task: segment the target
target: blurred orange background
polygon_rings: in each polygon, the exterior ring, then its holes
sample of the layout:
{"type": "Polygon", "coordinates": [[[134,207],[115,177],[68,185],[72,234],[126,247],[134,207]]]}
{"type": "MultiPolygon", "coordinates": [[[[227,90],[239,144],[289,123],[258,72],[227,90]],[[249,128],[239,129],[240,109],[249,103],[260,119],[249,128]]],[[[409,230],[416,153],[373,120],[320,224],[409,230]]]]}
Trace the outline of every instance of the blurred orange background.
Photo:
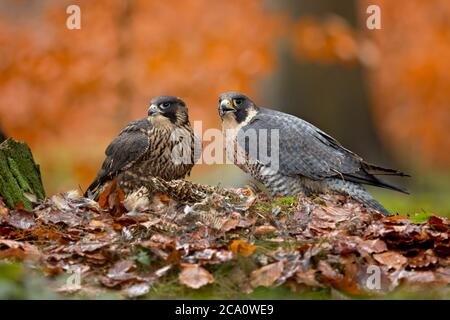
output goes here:
{"type": "MultiPolygon", "coordinates": [[[[423,1],[419,0],[335,1],[326,0],[284,1],[191,0],[179,1],[140,0],[52,1],[3,0],[0,4],[0,127],[9,135],[30,145],[42,168],[44,181],[49,194],[86,186],[95,175],[103,160],[104,150],[120,129],[133,119],[145,116],[149,100],[156,95],[169,94],[181,97],[188,103],[191,121],[202,120],[204,129],[220,126],[217,110],[217,96],[224,91],[244,91],[258,102],[301,116],[317,125],[372,162],[380,161],[411,172],[417,176],[447,176],[450,166],[450,28],[450,2],[445,0],[423,1]],[[367,7],[372,4],[380,5],[382,30],[370,30],[366,27],[367,7]],[[81,30],[68,30],[66,7],[74,3],[81,8],[81,30]]],[[[192,179],[201,182],[231,184],[243,184],[238,170],[229,166],[212,166],[200,165],[194,171],[192,179]]]]}

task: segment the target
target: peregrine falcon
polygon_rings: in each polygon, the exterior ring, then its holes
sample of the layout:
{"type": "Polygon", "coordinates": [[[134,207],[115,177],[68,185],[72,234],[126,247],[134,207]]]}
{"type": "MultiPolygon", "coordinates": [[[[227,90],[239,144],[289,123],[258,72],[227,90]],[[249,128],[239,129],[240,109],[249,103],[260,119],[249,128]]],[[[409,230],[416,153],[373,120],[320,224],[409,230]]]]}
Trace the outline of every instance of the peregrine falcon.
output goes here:
{"type": "Polygon", "coordinates": [[[291,196],[301,193],[306,195],[316,193],[334,192],[349,196],[365,205],[386,215],[391,214],[364,189],[363,184],[381,187],[405,193],[408,192],[379,178],[378,175],[399,176],[409,176],[401,172],[367,163],[360,156],[345,148],[335,139],[311,124],[295,116],[277,111],[259,107],[249,98],[241,93],[229,92],[219,96],[219,112],[222,122],[222,127],[226,143],[228,157],[239,167],[265,186],[272,195],[291,196]],[[251,141],[252,134],[256,137],[256,141],[251,141]],[[266,155],[262,151],[267,150],[266,155]]]}
{"type": "Polygon", "coordinates": [[[151,100],[151,104],[149,108],[147,117],[129,123],[110,144],[105,151],[106,157],[101,168],[96,177],[85,193],[86,197],[90,192],[97,198],[99,189],[107,182],[117,177],[120,181],[120,176],[126,174],[127,178],[125,184],[121,186],[126,194],[139,189],[143,177],[157,177],[166,180],[180,179],[188,175],[198,158],[201,146],[199,141],[195,136],[189,122],[187,106],[181,99],[171,96],[160,96],[151,100]],[[136,177],[135,181],[129,177],[136,177]]]}

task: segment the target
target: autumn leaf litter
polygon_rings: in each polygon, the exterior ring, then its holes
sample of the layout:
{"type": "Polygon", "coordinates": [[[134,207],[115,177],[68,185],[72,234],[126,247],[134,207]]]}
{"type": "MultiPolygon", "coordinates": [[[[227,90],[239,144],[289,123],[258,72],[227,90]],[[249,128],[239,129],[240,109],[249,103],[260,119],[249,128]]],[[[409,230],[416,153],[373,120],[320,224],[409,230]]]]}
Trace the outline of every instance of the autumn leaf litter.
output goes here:
{"type": "Polygon", "coordinates": [[[41,270],[50,277],[79,273],[80,283],[77,288],[60,287],[55,289],[68,295],[79,292],[116,291],[130,298],[151,294],[151,289],[171,277],[181,285],[195,290],[215,283],[218,277],[228,277],[216,272],[223,265],[238,265],[243,258],[250,261],[250,269],[237,268],[234,275],[242,292],[248,293],[258,287],[272,287],[284,285],[295,291],[304,288],[330,288],[349,295],[383,295],[405,285],[411,288],[446,287],[450,284],[450,264],[449,219],[432,215],[425,223],[415,223],[402,216],[384,217],[376,212],[369,212],[359,204],[337,195],[324,195],[314,198],[270,200],[265,195],[255,195],[246,189],[235,189],[232,197],[214,194],[197,204],[180,204],[166,196],[155,196],[137,209],[127,210],[120,192],[115,192],[115,200],[108,195],[99,203],[81,196],[76,192],[56,195],[37,205],[31,213],[21,209],[9,210],[0,201],[0,259],[25,261],[34,268],[41,270]]]}

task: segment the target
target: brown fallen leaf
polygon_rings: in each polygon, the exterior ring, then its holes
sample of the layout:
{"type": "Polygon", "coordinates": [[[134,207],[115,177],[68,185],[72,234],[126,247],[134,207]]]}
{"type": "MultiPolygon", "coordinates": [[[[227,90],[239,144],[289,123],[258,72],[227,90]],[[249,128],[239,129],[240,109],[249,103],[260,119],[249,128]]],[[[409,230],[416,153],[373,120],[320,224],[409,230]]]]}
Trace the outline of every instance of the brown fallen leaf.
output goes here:
{"type": "Polygon", "coordinates": [[[158,278],[162,277],[168,273],[172,268],[172,265],[167,265],[157,270],[153,273],[156,278],[158,278]]]}
{"type": "Polygon", "coordinates": [[[275,233],[277,230],[278,229],[271,225],[262,225],[256,227],[254,233],[256,235],[263,235],[275,233]]]}
{"type": "Polygon", "coordinates": [[[56,224],[61,223],[65,224],[70,227],[75,227],[81,225],[83,221],[83,215],[78,214],[74,211],[65,210],[56,210],[53,208],[49,208],[38,213],[38,219],[48,224],[56,224]]]}
{"type": "Polygon", "coordinates": [[[436,241],[434,248],[434,252],[440,256],[444,256],[449,257],[450,255],[450,242],[448,239],[445,241],[436,241]]]}
{"type": "Polygon", "coordinates": [[[39,250],[36,246],[29,244],[25,242],[21,242],[12,240],[4,240],[0,239],[0,258],[7,258],[12,257],[20,259],[24,259],[37,260],[41,254],[39,250]]]}
{"type": "Polygon", "coordinates": [[[395,215],[394,216],[390,216],[384,217],[384,219],[386,222],[395,223],[407,221],[409,221],[408,217],[407,216],[395,215]]]}
{"type": "Polygon", "coordinates": [[[22,210],[18,210],[14,211],[10,211],[6,218],[8,224],[18,229],[28,230],[33,228],[36,225],[34,213],[22,210]]]}
{"type": "Polygon", "coordinates": [[[136,276],[134,274],[130,274],[129,272],[135,269],[136,265],[134,261],[130,260],[123,260],[116,263],[115,263],[113,267],[110,268],[106,276],[111,279],[116,280],[127,280],[134,277],[136,276]]]}
{"type": "Polygon", "coordinates": [[[397,278],[403,280],[403,282],[409,285],[417,285],[421,286],[433,284],[437,284],[438,280],[435,273],[431,271],[410,271],[402,270],[402,271],[397,278]]]}
{"type": "Polygon", "coordinates": [[[332,253],[340,255],[343,256],[353,253],[357,252],[357,248],[356,244],[351,241],[347,239],[339,239],[334,242],[332,249],[332,253]]]}
{"type": "Polygon", "coordinates": [[[245,217],[241,217],[239,221],[238,227],[243,228],[248,228],[255,224],[256,223],[256,219],[254,218],[245,217]]]}
{"type": "Polygon", "coordinates": [[[0,216],[6,217],[8,215],[9,211],[9,210],[6,206],[2,199],[0,197],[0,216]]]}
{"type": "Polygon", "coordinates": [[[158,233],[153,235],[152,235],[150,239],[151,242],[157,243],[165,245],[172,245],[175,243],[175,239],[169,236],[162,234],[158,233]]]}
{"type": "Polygon", "coordinates": [[[316,279],[316,270],[312,269],[309,269],[309,270],[305,272],[301,271],[297,271],[295,275],[295,280],[300,284],[304,284],[308,286],[315,287],[322,287],[323,285],[319,283],[316,279]]]}
{"type": "Polygon", "coordinates": [[[54,195],[51,197],[51,201],[55,207],[59,210],[65,211],[67,210],[71,210],[71,208],[69,202],[63,196],[58,194],[59,195],[54,195]]]}
{"type": "Polygon", "coordinates": [[[374,253],[379,253],[387,251],[387,247],[385,242],[383,240],[379,239],[376,239],[372,240],[364,240],[358,243],[357,245],[357,249],[359,253],[363,256],[374,253]]]}
{"type": "Polygon", "coordinates": [[[121,188],[119,187],[116,179],[109,182],[101,194],[98,202],[101,209],[105,208],[109,209],[110,213],[113,215],[117,215],[121,213],[123,208],[123,202],[125,199],[125,194],[121,188]]]}
{"type": "Polygon", "coordinates": [[[278,261],[280,262],[273,263],[265,266],[252,272],[250,278],[250,283],[253,288],[260,286],[269,287],[281,276],[283,271],[284,265],[282,261],[278,261]]]}
{"type": "Polygon", "coordinates": [[[169,196],[165,194],[162,194],[158,196],[158,199],[162,202],[168,203],[170,201],[170,197],[169,196]]]}
{"type": "Polygon", "coordinates": [[[429,267],[438,263],[438,259],[434,253],[433,250],[430,249],[425,251],[420,251],[416,256],[408,258],[408,266],[413,269],[425,268],[429,267]]]}
{"type": "Polygon", "coordinates": [[[65,250],[62,251],[69,253],[75,253],[81,255],[85,254],[83,253],[88,253],[93,252],[108,245],[110,245],[106,242],[88,242],[84,243],[77,243],[69,246],[63,249],[65,250]]]}
{"type": "Polygon", "coordinates": [[[213,276],[205,269],[196,264],[182,264],[183,269],[180,273],[178,278],[180,282],[190,288],[197,289],[203,286],[214,282],[213,276]]]}
{"type": "Polygon", "coordinates": [[[443,217],[434,216],[434,215],[430,217],[429,216],[428,223],[433,229],[443,232],[449,232],[450,227],[449,226],[449,221],[443,217]]]}
{"type": "Polygon", "coordinates": [[[150,286],[148,283],[142,282],[137,282],[139,283],[134,283],[126,286],[122,289],[122,293],[126,296],[130,298],[133,298],[145,295],[146,294],[150,291],[150,286]]]}
{"type": "Polygon", "coordinates": [[[332,283],[332,284],[340,282],[342,280],[343,276],[332,267],[328,262],[324,260],[320,260],[318,264],[318,269],[326,280],[326,282],[332,283]]]}
{"type": "Polygon", "coordinates": [[[93,219],[89,222],[89,227],[88,225],[89,230],[96,231],[102,231],[106,229],[108,225],[104,222],[99,220],[93,219]]]}
{"type": "Polygon", "coordinates": [[[229,248],[234,254],[239,255],[245,256],[249,256],[256,250],[256,246],[248,243],[242,240],[233,240],[229,246],[229,248]]]}
{"type": "Polygon", "coordinates": [[[403,267],[408,262],[407,258],[402,255],[401,254],[394,251],[389,251],[384,253],[374,254],[373,256],[375,260],[381,264],[386,265],[389,269],[393,269],[397,270],[403,267]]]}
{"type": "Polygon", "coordinates": [[[231,214],[229,218],[225,220],[221,227],[221,231],[226,232],[236,228],[239,224],[241,217],[239,213],[235,212],[231,214]]]}

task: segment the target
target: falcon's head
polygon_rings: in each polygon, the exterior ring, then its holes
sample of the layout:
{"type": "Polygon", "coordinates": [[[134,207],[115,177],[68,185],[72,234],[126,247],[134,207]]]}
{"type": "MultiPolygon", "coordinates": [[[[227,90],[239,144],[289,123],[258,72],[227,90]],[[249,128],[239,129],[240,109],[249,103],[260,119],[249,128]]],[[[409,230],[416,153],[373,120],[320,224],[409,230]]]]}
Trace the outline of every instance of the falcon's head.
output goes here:
{"type": "Polygon", "coordinates": [[[179,98],[172,96],[159,96],[151,99],[151,104],[148,110],[148,115],[151,121],[152,120],[162,119],[166,118],[172,123],[176,125],[181,125],[185,124],[189,122],[188,115],[188,110],[186,105],[184,101],[179,98]]]}
{"type": "Polygon", "coordinates": [[[238,92],[228,92],[220,95],[219,98],[219,114],[221,118],[224,123],[226,122],[233,126],[234,125],[239,125],[243,123],[247,123],[257,112],[258,108],[255,104],[250,98],[243,94],[238,92]]]}

